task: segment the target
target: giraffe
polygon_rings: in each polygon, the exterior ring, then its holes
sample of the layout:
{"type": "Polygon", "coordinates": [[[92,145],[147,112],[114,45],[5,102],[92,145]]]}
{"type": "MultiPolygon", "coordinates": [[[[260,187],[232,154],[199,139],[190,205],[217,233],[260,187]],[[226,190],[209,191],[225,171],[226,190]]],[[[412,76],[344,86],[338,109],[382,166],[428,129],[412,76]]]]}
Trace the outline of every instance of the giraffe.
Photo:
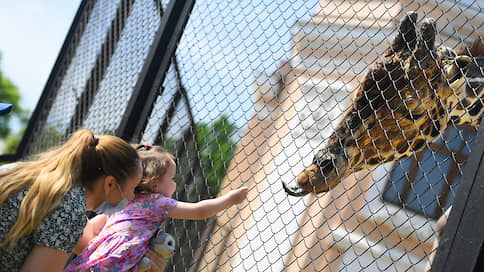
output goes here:
{"type": "Polygon", "coordinates": [[[484,92],[479,86],[481,92],[476,93],[476,89],[466,87],[466,76],[467,68],[472,61],[468,54],[458,54],[453,49],[443,46],[435,48],[436,24],[434,19],[426,18],[421,22],[419,30],[416,29],[417,12],[408,12],[400,22],[398,33],[381,59],[370,68],[358,90],[352,104],[330,137],[326,146],[317,152],[311,164],[297,176],[297,186],[291,187],[283,182],[283,187],[288,195],[299,197],[312,193],[324,193],[337,185],[347,176],[363,169],[371,169],[385,163],[405,158],[422,149],[428,144],[438,139],[449,124],[459,125],[464,124],[479,126],[480,117],[484,110],[482,101],[484,92]]]}

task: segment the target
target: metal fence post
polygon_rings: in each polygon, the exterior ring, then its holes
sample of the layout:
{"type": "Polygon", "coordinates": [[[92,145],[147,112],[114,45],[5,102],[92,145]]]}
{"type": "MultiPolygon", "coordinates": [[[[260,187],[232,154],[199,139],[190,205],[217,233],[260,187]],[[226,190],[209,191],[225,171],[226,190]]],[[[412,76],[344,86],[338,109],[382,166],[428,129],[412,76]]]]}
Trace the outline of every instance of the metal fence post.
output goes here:
{"type": "Polygon", "coordinates": [[[474,141],[473,150],[465,168],[460,187],[459,188],[448,220],[443,232],[431,271],[434,272],[449,271],[481,271],[483,258],[481,251],[483,246],[484,236],[484,232],[482,229],[484,225],[484,130],[482,124],[474,141]]]}
{"type": "Polygon", "coordinates": [[[109,30],[98,54],[96,60],[95,65],[92,69],[90,75],[82,92],[78,99],[74,115],[72,116],[69,127],[66,132],[66,136],[76,131],[81,126],[89,111],[89,109],[99,89],[99,85],[104,76],[107,69],[111,61],[111,59],[116,50],[116,47],[131,11],[132,5],[134,4],[134,0],[124,0],[121,1],[117,10],[115,18],[111,22],[109,30]]]}
{"type": "Polygon", "coordinates": [[[146,124],[158,94],[158,89],[164,80],[166,72],[170,65],[172,57],[176,49],[195,2],[194,0],[171,0],[168,5],[161,19],[160,26],[156,34],[148,56],[134,89],[123,118],[116,134],[123,139],[130,141],[137,141],[146,124]]]}

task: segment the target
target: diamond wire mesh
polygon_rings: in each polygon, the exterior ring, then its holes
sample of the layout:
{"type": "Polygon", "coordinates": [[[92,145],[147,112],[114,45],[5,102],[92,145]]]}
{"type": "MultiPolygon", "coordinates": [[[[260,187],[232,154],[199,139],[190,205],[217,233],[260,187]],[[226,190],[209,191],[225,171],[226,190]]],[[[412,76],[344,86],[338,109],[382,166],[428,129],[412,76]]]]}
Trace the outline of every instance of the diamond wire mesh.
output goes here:
{"type": "Polygon", "coordinates": [[[109,66],[103,78],[100,83],[98,92],[89,111],[87,118],[84,121],[83,125],[95,131],[112,134],[116,131],[122,118],[134,88],[138,76],[146,59],[156,31],[160,23],[157,7],[154,1],[134,1],[126,25],[122,30],[120,38],[109,66]]]}
{"type": "MultiPolygon", "coordinates": [[[[466,158],[472,150],[472,137],[477,128],[450,126],[436,143],[426,143],[427,149],[413,154],[410,158],[385,164],[375,169],[356,171],[329,193],[298,198],[288,197],[281,186],[281,181],[291,184],[320,148],[324,147],[343,114],[351,105],[354,94],[368,69],[384,52],[396,34],[399,19],[408,11],[416,10],[420,18],[434,17],[438,23],[437,43],[459,48],[484,33],[483,2],[470,0],[458,2],[442,1],[311,1],[196,1],[163,84],[156,90],[159,94],[140,139],[168,148],[177,157],[177,199],[190,202],[210,198],[242,186],[250,187],[247,201],[206,221],[168,220],[164,228],[176,238],[178,250],[167,267],[171,271],[425,271],[436,237],[436,220],[452,204],[466,158]]],[[[138,0],[134,2],[106,70],[101,76],[97,90],[82,126],[99,133],[114,133],[120,122],[160,22],[159,3],[138,0]]],[[[125,1],[98,1],[93,7],[72,59],[60,83],[51,109],[30,150],[35,153],[59,142],[66,133],[77,103],[98,55],[117,10],[125,1]]]]}
{"type": "Polygon", "coordinates": [[[114,17],[119,1],[98,1],[93,5],[91,13],[84,16],[90,15],[85,21],[84,31],[78,33],[79,39],[77,46],[73,51],[71,63],[65,69],[64,75],[61,79],[57,79],[59,84],[56,88],[57,95],[52,98],[52,104],[49,112],[46,113],[46,120],[36,135],[37,143],[29,145],[33,147],[28,153],[36,153],[40,151],[44,151],[55,144],[62,139],[69,127],[70,120],[75,113],[75,108],[79,98],[88,80],[89,74],[93,68],[102,43],[104,42],[106,34],[114,17]]]}

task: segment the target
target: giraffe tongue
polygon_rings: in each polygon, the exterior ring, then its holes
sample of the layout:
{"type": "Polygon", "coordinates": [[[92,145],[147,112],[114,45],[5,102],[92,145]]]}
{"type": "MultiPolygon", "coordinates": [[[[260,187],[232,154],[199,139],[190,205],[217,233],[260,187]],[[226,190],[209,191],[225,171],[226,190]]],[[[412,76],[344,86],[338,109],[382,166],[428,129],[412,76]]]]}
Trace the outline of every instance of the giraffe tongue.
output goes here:
{"type": "Polygon", "coordinates": [[[297,197],[301,197],[306,195],[310,193],[309,191],[306,191],[300,188],[296,187],[288,187],[285,182],[282,182],[283,187],[286,193],[291,196],[297,197]]]}

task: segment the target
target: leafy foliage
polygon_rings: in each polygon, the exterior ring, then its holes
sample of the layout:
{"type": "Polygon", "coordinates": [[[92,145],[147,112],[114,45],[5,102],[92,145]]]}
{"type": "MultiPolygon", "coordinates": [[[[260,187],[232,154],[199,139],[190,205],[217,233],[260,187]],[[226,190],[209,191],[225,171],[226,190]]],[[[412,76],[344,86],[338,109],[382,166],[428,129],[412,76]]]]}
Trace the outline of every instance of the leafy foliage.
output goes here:
{"type": "Polygon", "coordinates": [[[236,130],[236,126],[230,121],[226,115],[223,115],[212,124],[200,123],[196,125],[196,135],[190,130],[184,131],[182,139],[175,139],[167,138],[163,139],[161,145],[176,156],[179,172],[176,178],[177,188],[177,192],[184,190],[186,194],[182,198],[188,201],[198,201],[198,197],[207,193],[214,197],[219,193],[221,183],[226,174],[229,165],[234,153],[236,145],[231,137],[236,130]]]}
{"type": "MultiPolygon", "coordinates": [[[[0,69],[0,102],[5,103],[9,103],[13,105],[12,113],[6,115],[0,116],[0,138],[5,139],[7,147],[4,152],[11,153],[15,153],[17,147],[23,134],[23,130],[26,125],[28,121],[29,115],[29,111],[21,107],[19,103],[20,103],[21,96],[17,86],[7,78],[3,74],[0,69]],[[20,124],[21,128],[19,132],[12,132],[12,119],[17,119],[20,124]]],[[[1,53],[0,55],[0,62],[1,60],[1,53]]]]}
{"type": "MultiPolygon", "coordinates": [[[[213,197],[216,197],[220,190],[220,185],[226,174],[229,164],[233,157],[235,149],[235,143],[231,138],[236,130],[236,126],[228,120],[227,116],[223,115],[212,124],[200,123],[195,125],[196,134],[190,128],[182,133],[183,137],[175,139],[166,138],[161,141],[161,145],[175,155],[177,162],[177,166],[178,172],[175,178],[177,185],[177,193],[176,198],[181,201],[194,202],[213,197]]],[[[170,260],[172,265],[168,265],[167,271],[186,271],[185,267],[190,267],[194,261],[192,249],[198,247],[200,240],[200,233],[204,233],[205,228],[210,228],[210,220],[176,220],[168,219],[165,224],[165,231],[174,234],[177,238],[177,243],[179,250],[179,254],[170,260]],[[185,230],[182,232],[177,232],[177,230],[185,230]]]]}
{"type": "Polygon", "coordinates": [[[236,128],[234,124],[229,121],[227,115],[223,115],[211,125],[201,123],[197,125],[197,139],[200,146],[200,156],[206,179],[212,195],[217,195],[220,189],[219,186],[226,174],[230,161],[232,160],[235,148],[235,143],[231,138],[236,128]]]}

